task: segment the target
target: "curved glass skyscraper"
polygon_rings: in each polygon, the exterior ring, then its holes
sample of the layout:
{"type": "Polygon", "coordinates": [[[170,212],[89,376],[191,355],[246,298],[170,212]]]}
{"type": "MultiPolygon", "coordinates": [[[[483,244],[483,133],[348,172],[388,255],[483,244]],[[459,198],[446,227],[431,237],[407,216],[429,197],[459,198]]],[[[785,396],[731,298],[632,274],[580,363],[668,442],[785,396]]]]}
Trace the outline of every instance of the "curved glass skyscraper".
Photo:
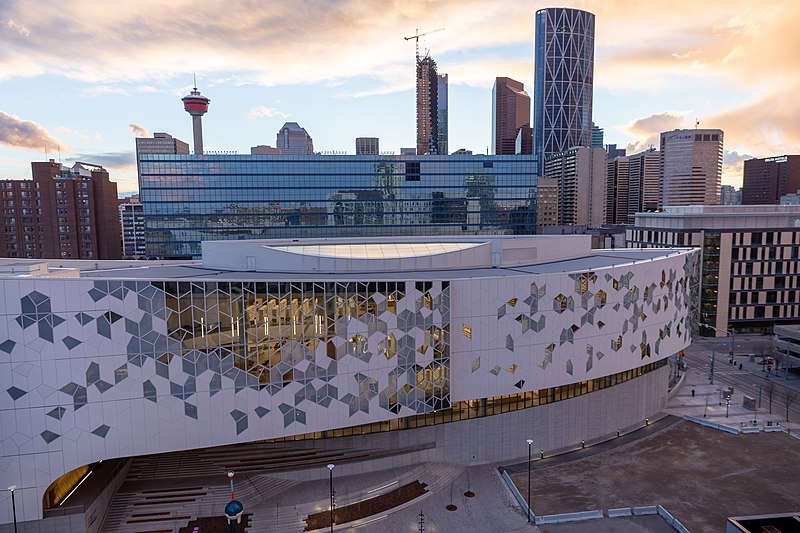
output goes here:
{"type": "Polygon", "coordinates": [[[539,155],[539,159],[578,146],[591,146],[594,43],[595,15],[578,9],[562,8],[548,8],[536,11],[535,32],[534,125],[534,153],[539,155]]]}

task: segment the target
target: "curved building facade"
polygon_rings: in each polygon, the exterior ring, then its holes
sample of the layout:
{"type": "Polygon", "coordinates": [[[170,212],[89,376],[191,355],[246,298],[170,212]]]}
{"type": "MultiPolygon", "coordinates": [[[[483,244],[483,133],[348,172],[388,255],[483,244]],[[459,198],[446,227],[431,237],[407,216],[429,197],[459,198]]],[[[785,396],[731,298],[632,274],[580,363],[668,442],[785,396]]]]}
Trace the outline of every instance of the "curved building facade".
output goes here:
{"type": "MultiPolygon", "coordinates": [[[[164,264],[133,262],[80,263],[10,261],[0,266],[5,318],[0,324],[1,486],[18,485],[17,506],[25,521],[42,517],[42,506],[59,504],[47,488],[65,472],[102,460],[270,439],[321,438],[397,430],[395,444],[410,439],[415,426],[465,420],[471,434],[499,450],[506,448],[492,428],[509,411],[533,412],[556,405],[559,400],[580,396],[579,409],[596,414],[591,431],[598,434],[616,429],[603,427],[602,412],[636,411],[643,402],[640,376],[662,376],[666,359],[690,343],[698,252],[685,249],[591,250],[588,236],[553,237],[476,237],[339,240],[215,241],[203,243],[203,261],[164,264]],[[598,396],[615,389],[625,391],[617,397],[598,396]]],[[[648,412],[659,410],[667,385],[660,380],[646,392],[655,399],[648,412]]],[[[575,429],[550,424],[550,441],[575,429]]],[[[10,505],[0,505],[0,522],[10,523],[10,505]]]]}

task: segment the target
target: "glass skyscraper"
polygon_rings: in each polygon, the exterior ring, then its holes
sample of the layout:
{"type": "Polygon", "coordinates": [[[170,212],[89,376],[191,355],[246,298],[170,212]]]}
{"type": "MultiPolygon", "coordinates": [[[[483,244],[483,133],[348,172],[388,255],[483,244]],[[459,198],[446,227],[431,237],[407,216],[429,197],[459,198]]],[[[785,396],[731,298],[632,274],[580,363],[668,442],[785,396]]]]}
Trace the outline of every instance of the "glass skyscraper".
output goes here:
{"type": "Polygon", "coordinates": [[[535,204],[538,167],[535,155],[491,156],[474,155],[442,156],[202,155],[142,154],[139,161],[141,198],[144,206],[145,232],[148,256],[174,258],[199,257],[201,240],[321,237],[435,235],[535,234],[535,204]]]}
{"type": "Polygon", "coordinates": [[[534,125],[534,152],[541,162],[546,157],[573,147],[592,145],[592,103],[595,17],[592,13],[576,9],[564,8],[549,8],[536,11],[535,28],[534,125]]]}

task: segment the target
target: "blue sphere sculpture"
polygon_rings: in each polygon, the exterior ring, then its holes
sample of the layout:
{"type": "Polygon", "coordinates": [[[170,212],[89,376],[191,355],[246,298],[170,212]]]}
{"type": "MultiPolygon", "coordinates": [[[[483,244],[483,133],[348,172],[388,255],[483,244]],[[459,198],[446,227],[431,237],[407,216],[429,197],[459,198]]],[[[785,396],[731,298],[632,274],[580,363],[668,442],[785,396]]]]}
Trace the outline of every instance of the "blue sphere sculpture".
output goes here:
{"type": "Polygon", "coordinates": [[[239,517],[243,511],[243,504],[237,500],[231,500],[226,504],[225,509],[225,516],[231,519],[235,519],[239,517]]]}

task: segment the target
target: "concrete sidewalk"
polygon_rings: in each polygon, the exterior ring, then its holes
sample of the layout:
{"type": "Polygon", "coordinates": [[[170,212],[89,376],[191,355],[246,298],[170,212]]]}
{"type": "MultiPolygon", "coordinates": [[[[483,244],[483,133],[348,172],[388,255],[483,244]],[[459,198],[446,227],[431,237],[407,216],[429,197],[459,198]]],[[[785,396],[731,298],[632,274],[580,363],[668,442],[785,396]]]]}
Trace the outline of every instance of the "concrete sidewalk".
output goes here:
{"type": "MultiPolygon", "coordinates": [[[[758,403],[758,388],[747,389],[735,386],[728,406],[721,393],[729,387],[717,379],[713,385],[709,382],[707,369],[694,368],[690,366],[685,373],[683,379],[671,396],[665,412],[681,417],[687,415],[735,428],[752,427],[754,422],[762,429],[770,424],[783,426],[791,434],[800,438],[800,422],[786,422],[782,407],[773,408],[773,413],[769,413],[767,398],[762,393],[761,406],[754,411],[743,408],[744,395],[751,397],[758,403]]],[[[719,372],[735,371],[733,365],[716,362],[719,372]]]]}

